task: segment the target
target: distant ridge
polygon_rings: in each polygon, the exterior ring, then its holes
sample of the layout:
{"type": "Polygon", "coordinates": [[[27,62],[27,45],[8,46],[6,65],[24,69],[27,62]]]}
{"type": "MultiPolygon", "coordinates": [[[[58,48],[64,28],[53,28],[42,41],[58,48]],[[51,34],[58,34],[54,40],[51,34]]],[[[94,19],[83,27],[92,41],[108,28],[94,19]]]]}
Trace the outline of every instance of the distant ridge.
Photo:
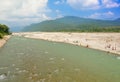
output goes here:
{"type": "Polygon", "coordinates": [[[104,30],[102,31],[107,30],[109,31],[109,30],[113,31],[111,30],[115,31],[115,29],[117,29],[116,31],[119,31],[120,29],[120,18],[119,18],[115,20],[100,20],[96,19],[84,18],[73,16],[64,16],[66,17],[56,19],[54,20],[49,20],[45,21],[35,24],[33,24],[24,28],[23,31],[89,31],[87,32],[92,31],[99,31],[104,30]]]}
{"type": "Polygon", "coordinates": [[[120,18],[119,18],[117,19],[116,20],[116,21],[120,21],[120,18]]]}

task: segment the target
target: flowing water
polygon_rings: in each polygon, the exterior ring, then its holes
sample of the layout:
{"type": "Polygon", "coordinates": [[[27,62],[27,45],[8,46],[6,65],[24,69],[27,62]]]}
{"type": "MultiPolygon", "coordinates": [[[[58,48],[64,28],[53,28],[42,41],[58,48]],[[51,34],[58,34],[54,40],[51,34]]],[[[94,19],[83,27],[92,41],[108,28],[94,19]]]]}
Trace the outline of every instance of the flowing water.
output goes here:
{"type": "Polygon", "coordinates": [[[0,82],[120,82],[120,58],[111,54],[104,52],[86,48],[72,45],[69,44],[52,42],[40,40],[30,39],[25,38],[16,36],[13,36],[7,43],[4,47],[0,49],[0,82]]]}

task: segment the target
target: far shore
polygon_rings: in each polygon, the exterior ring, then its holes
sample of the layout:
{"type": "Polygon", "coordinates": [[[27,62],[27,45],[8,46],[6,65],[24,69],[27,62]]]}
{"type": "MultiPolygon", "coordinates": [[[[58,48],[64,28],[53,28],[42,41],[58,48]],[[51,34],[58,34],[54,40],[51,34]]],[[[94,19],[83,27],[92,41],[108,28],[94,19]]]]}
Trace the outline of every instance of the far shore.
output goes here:
{"type": "Polygon", "coordinates": [[[25,32],[23,33],[13,33],[13,35],[23,36],[27,38],[39,39],[51,41],[60,42],[68,43],[80,46],[84,46],[84,47],[96,49],[108,52],[108,53],[112,53],[116,54],[120,56],[120,33],[80,33],[64,32],[25,32]]]}
{"type": "Polygon", "coordinates": [[[9,35],[6,36],[5,35],[3,39],[0,39],[0,48],[5,45],[5,44],[7,41],[11,36],[9,35]]]}

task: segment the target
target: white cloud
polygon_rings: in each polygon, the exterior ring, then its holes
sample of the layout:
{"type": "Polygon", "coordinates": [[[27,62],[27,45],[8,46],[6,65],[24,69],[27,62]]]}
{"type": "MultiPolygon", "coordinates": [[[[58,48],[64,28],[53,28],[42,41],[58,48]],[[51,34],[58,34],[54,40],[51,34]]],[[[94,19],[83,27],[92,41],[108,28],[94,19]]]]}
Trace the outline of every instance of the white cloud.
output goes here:
{"type": "Polygon", "coordinates": [[[45,14],[48,12],[50,12],[50,9],[48,9],[47,4],[48,0],[0,0],[0,21],[7,21],[7,23],[11,22],[15,22],[21,24],[21,25],[24,24],[22,25],[33,23],[31,22],[36,22],[48,19],[50,18],[45,14]]]}
{"type": "Polygon", "coordinates": [[[61,4],[64,4],[65,2],[65,0],[61,0],[59,1],[60,0],[54,2],[55,5],[61,4]]]}
{"type": "Polygon", "coordinates": [[[99,7],[99,0],[67,0],[67,3],[72,7],[76,9],[98,9],[99,7]]]}
{"type": "Polygon", "coordinates": [[[120,3],[115,2],[115,0],[102,0],[102,3],[104,7],[108,8],[119,7],[120,5],[120,3]]]}
{"type": "Polygon", "coordinates": [[[62,11],[58,10],[55,10],[56,13],[60,13],[62,11]]]}
{"type": "Polygon", "coordinates": [[[57,1],[53,3],[56,5],[60,4],[60,1],[57,1]]]}
{"type": "Polygon", "coordinates": [[[89,16],[88,17],[88,18],[99,19],[110,19],[114,17],[114,13],[110,11],[103,13],[95,13],[89,16]]]}
{"type": "Polygon", "coordinates": [[[120,7],[120,3],[117,2],[117,0],[67,0],[67,3],[72,7],[76,9],[81,9],[79,10],[88,9],[94,9],[105,8],[109,8],[120,7]]]}
{"type": "Polygon", "coordinates": [[[56,14],[56,18],[60,18],[64,16],[62,15],[60,10],[55,10],[56,14]]]}

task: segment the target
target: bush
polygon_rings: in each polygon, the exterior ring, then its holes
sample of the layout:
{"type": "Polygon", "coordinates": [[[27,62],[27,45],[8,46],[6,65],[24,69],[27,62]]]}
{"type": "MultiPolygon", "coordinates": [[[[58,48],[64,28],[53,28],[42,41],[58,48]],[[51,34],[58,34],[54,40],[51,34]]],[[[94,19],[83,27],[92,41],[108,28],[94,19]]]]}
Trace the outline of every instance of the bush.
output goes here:
{"type": "Polygon", "coordinates": [[[0,39],[3,38],[4,35],[8,35],[12,33],[9,32],[9,27],[3,24],[0,24],[0,39]]]}
{"type": "Polygon", "coordinates": [[[3,34],[1,32],[0,34],[0,39],[4,38],[3,37],[3,34]]]}

